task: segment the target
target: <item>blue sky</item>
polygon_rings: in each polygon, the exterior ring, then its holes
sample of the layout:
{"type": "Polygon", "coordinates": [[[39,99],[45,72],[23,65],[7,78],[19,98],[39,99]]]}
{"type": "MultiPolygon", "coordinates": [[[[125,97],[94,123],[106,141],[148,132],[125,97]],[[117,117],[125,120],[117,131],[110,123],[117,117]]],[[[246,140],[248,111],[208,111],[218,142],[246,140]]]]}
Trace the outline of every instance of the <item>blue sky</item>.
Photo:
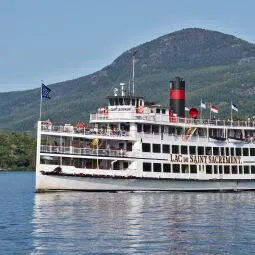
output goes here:
{"type": "Polygon", "coordinates": [[[255,1],[249,0],[238,1],[228,0],[180,0],[176,1],[164,0],[71,0],[0,0],[0,92],[32,89],[40,86],[41,80],[48,84],[80,77],[98,70],[109,64],[123,52],[135,46],[172,32],[185,28],[196,27],[214,30],[233,35],[255,44],[255,35],[254,31],[255,17],[254,13],[255,7],[255,1]]]}

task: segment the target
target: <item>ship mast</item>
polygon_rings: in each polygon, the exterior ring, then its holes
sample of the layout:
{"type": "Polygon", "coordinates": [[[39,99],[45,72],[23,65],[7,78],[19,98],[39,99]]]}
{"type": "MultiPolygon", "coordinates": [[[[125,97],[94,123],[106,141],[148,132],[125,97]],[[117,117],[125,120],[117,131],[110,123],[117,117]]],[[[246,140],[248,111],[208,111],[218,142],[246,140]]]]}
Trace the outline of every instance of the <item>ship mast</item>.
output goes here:
{"type": "Polygon", "coordinates": [[[133,53],[132,57],[133,55],[133,77],[132,84],[133,82],[132,95],[134,96],[135,82],[134,77],[135,79],[135,72],[134,74],[135,70],[135,56],[137,52],[137,50],[134,50],[133,53]]]}

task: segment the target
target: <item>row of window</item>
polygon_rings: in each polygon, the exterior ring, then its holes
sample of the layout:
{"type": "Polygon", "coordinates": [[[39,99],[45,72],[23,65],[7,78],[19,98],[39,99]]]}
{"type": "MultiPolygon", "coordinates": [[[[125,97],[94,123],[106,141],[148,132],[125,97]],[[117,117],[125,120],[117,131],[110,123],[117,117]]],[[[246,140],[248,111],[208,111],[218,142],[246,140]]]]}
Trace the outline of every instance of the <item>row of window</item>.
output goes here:
{"type": "Polygon", "coordinates": [[[195,174],[200,171],[204,171],[207,174],[255,174],[255,165],[247,166],[248,165],[241,166],[243,165],[236,166],[238,165],[208,165],[202,166],[194,165],[180,164],[156,163],[144,162],[143,165],[143,171],[146,172],[156,172],[173,173],[194,174],[195,174]]]}
{"type": "Polygon", "coordinates": [[[255,148],[248,148],[226,147],[214,147],[194,146],[178,145],[158,144],[142,143],[142,150],[143,152],[164,153],[178,154],[201,155],[212,155],[233,156],[255,156],[255,148]]]}
{"type": "MultiPolygon", "coordinates": [[[[190,128],[185,129],[181,127],[175,126],[168,126],[152,124],[137,124],[137,132],[152,133],[157,134],[161,133],[174,135],[180,135],[189,132],[190,128]]],[[[202,128],[196,127],[193,133],[193,136],[207,136],[207,135],[219,137],[224,136],[225,131],[222,129],[209,128],[209,130],[206,129],[208,128],[202,128]]],[[[243,138],[246,137],[246,138],[255,137],[255,132],[254,130],[228,129],[226,134],[228,138],[229,137],[243,138]]],[[[218,123],[219,125],[219,120],[218,123]]]]}

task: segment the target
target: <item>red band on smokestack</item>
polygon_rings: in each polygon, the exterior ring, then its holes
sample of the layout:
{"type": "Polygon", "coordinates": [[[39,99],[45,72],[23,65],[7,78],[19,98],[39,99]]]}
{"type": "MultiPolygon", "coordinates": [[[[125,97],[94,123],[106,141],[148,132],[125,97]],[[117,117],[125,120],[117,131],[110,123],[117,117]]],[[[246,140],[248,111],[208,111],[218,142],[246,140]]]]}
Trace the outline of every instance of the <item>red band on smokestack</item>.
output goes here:
{"type": "Polygon", "coordinates": [[[172,90],[174,89],[170,90],[170,99],[178,100],[185,99],[185,90],[172,90]]]}

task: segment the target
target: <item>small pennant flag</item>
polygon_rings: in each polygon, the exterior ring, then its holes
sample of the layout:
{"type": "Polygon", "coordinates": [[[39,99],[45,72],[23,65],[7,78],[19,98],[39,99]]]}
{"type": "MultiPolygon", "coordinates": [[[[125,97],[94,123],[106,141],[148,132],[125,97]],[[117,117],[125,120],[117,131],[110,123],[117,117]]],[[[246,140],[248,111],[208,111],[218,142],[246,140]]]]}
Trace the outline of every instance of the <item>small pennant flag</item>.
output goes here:
{"type": "Polygon", "coordinates": [[[210,105],[210,110],[215,113],[218,113],[218,107],[214,106],[215,105],[210,105]]]}
{"type": "Polygon", "coordinates": [[[201,102],[200,107],[206,109],[206,104],[202,102],[204,101],[201,100],[201,102]]]}
{"type": "Polygon", "coordinates": [[[238,112],[238,106],[237,105],[232,103],[231,108],[236,111],[238,112]]]}
{"type": "Polygon", "coordinates": [[[185,106],[185,111],[189,111],[190,109],[190,108],[185,106]]]}
{"type": "Polygon", "coordinates": [[[41,94],[42,92],[42,98],[45,98],[50,99],[49,93],[51,92],[51,89],[47,86],[42,83],[41,94]]]}

